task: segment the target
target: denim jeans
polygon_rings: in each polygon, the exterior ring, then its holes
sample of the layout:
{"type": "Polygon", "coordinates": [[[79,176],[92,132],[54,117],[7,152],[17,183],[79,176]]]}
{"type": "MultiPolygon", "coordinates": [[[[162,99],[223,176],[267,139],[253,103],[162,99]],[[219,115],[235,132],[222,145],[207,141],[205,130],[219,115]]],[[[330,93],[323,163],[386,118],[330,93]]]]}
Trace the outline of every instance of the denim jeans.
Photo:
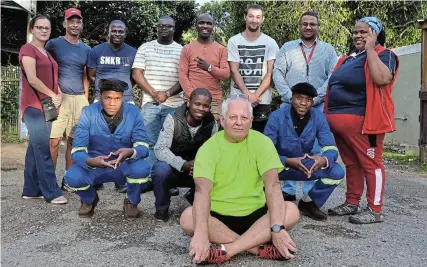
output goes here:
{"type": "Polygon", "coordinates": [[[56,180],[56,176],[51,155],[49,142],[50,140],[51,122],[45,122],[44,116],[43,112],[35,108],[29,107],[24,112],[24,119],[29,135],[29,141],[25,159],[23,196],[27,196],[32,197],[42,195],[48,202],[62,195],[61,189],[59,187],[56,180]]]}
{"type": "MultiPolygon", "coordinates": [[[[297,183],[296,181],[291,181],[287,180],[283,182],[282,191],[288,194],[292,195],[296,195],[297,183]]],[[[316,181],[303,181],[302,183],[302,187],[303,195],[307,195],[308,193],[314,185],[316,181]]],[[[321,155],[321,148],[319,145],[317,138],[316,138],[312,151],[313,156],[314,155],[321,155]]],[[[323,112],[324,103],[320,103],[322,104],[315,106],[314,108],[319,110],[323,112]]],[[[280,107],[282,107],[287,103],[285,103],[280,107]]]]}
{"type": "Polygon", "coordinates": [[[185,187],[194,188],[195,186],[193,177],[188,175],[183,172],[178,171],[165,162],[161,161],[157,161],[153,166],[151,175],[153,182],[154,191],[155,199],[155,204],[156,210],[162,210],[169,209],[171,197],[169,191],[170,188],[179,187],[185,187]]]}
{"type": "Polygon", "coordinates": [[[141,112],[147,135],[149,139],[149,155],[146,160],[150,168],[155,164],[156,158],[153,150],[158,138],[160,132],[163,126],[164,121],[168,114],[175,112],[176,108],[172,108],[165,105],[159,104],[158,105],[153,102],[150,102],[143,105],[141,109],[141,112]]]}

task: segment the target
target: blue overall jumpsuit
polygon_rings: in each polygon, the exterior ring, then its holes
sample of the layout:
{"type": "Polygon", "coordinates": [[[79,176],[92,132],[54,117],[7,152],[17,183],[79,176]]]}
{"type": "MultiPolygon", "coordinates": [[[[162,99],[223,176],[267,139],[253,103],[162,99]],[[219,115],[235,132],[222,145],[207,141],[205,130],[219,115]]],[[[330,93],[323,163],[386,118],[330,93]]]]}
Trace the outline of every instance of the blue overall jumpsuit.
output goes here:
{"type": "MultiPolygon", "coordinates": [[[[67,172],[65,176],[65,181],[68,186],[80,196],[82,202],[88,205],[92,204],[95,199],[96,191],[93,185],[109,182],[114,182],[120,184],[128,183],[127,197],[130,203],[137,205],[141,200],[140,195],[148,178],[150,168],[143,158],[147,157],[149,152],[148,147],[148,139],[139,109],[134,105],[127,103],[123,103],[123,118],[113,134],[111,132],[101,112],[102,108],[101,102],[97,102],[84,108],[79,122],[76,129],[73,142],[72,157],[74,164],[67,172]],[[110,168],[92,168],[86,165],[87,159],[104,155],[104,156],[116,151],[121,148],[132,148],[136,151],[136,156],[123,161],[116,169],[110,168]]],[[[117,156],[113,156],[107,160],[111,160],[117,158],[117,156]]]]}
{"type": "MultiPolygon", "coordinates": [[[[343,169],[336,161],[338,157],[338,150],[328,124],[324,115],[321,111],[313,108],[310,109],[310,119],[300,136],[296,133],[291,115],[291,111],[292,105],[286,105],[271,114],[263,133],[272,140],[284,165],[287,158],[291,158],[302,157],[306,154],[311,154],[316,137],[322,150],[322,156],[327,158],[328,164],[327,168],[321,168],[316,171],[308,178],[304,173],[292,168],[287,168],[279,173],[279,180],[286,180],[301,181],[312,180],[317,180],[313,187],[308,193],[308,195],[318,207],[322,207],[333,191],[343,179],[345,174],[343,169]]],[[[303,164],[309,171],[315,161],[309,158],[306,158],[302,160],[303,164]]]]}

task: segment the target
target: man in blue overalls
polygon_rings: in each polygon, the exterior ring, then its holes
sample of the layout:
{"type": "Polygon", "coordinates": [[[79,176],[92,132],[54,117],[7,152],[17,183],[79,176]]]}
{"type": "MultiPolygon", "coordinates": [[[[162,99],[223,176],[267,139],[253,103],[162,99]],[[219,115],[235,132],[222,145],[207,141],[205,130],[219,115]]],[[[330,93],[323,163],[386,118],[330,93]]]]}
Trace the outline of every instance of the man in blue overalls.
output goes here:
{"type": "Polygon", "coordinates": [[[344,177],[344,170],[336,161],[338,157],[338,150],[324,114],[319,110],[312,108],[313,104],[313,98],[317,96],[317,91],[310,83],[299,83],[292,87],[292,98],[291,105],[287,105],[272,113],[264,130],[264,134],[272,140],[285,167],[285,169],[279,175],[280,180],[291,180],[296,181],[317,180],[313,187],[299,202],[298,207],[302,213],[310,217],[315,220],[323,221],[327,219],[327,215],[323,212],[320,209],[344,177]],[[322,150],[321,156],[313,156],[311,153],[316,137],[322,150]]]}
{"type": "Polygon", "coordinates": [[[121,184],[128,183],[127,195],[124,200],[124,211],[125,217],[134,218],[139,217],[140,213],[137,206],[141,200],[140,194],[147,182],[150,168],[143,158],[148,157],[148,139],[139,109],[134,105],[123,102],[123,92],[128,88],[127,83],[117,79],[101,79],[99,83],[100,93],[100,101],[89,106],[84,109],[76,130],[71,154],[74,164],[66,174],[65,181],[68,187],[81,197],[81,205],[79,212],[79,217],[91,217],[99,200],[97,193],[93,185],[109,182],[113,182],[121,184]]]}

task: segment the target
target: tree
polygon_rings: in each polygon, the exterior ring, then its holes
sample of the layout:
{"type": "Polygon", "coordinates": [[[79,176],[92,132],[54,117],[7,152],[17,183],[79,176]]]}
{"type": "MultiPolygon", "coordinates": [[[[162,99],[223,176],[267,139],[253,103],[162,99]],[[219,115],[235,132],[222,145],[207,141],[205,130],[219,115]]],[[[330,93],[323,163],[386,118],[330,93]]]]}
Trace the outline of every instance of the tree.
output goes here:
{"type": "MultiPolygon", "coordinates": [[[[64,18],[64,12],[67,8],[74,7],[81,9],[84,22],[84,28],[81,36],[83,40],[92,46],[105,41],[108,23],[115,19],[120,19],[124,21],[128,28],[128,34],[126,42],[132,46],[138,47],[144,42],[152,40],[156,38],[156,30],[155,26],[160,16],[172,16],[176,21],[175,40],[182,43],[182,33],[192,26],[196,11],[196,5],[195,1],[38,1],[37,6],[38,14],[44,14],[51,18],[52,27],[51,38],[55,38],[64,34],[63,22],[64,18]]],[[[2,9],[1,23],[2,39],[2,47],[11,47],[17,50],[26,42],[27,17],[26,13],[22,11],[2,9]]],[[[15,54],[14,63],[17,64],[17,59],[15,54]]],[[[6,63],[2,60],[2,64],[6,63]]]]}

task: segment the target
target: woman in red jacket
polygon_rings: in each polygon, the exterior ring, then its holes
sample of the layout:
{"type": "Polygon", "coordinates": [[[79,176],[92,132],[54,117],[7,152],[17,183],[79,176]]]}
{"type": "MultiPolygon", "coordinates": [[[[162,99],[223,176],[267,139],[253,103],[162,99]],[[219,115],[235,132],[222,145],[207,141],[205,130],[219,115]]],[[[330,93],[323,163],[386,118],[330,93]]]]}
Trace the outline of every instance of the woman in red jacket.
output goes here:
{"type": "Polygon", "coordinates": [[[353,223],[360,224],[382,222],[384,218],[382,212],[385,178],[385,171],[382,161],[383,144],[385,133],[395,131],[394,108],[391,94],[398,71],[398,57],[392,52],[384,48],[385,34],[381,21],[375,17],[366,17],[359,20],[354,27],[353,36],[355,51],[348,57],[344,57],[339,60],[335,69],[329,80],[329,85],[325,101],[325,113],[333,133],[342,159],[346,166],[347,188],[345,203],[329,210],[329,215],[350,215],[349,220],[353,223]],[[367,194],[368,208],[364,210],[358,206],[364,190],[365,181],[367,185],[367,194]]]}

